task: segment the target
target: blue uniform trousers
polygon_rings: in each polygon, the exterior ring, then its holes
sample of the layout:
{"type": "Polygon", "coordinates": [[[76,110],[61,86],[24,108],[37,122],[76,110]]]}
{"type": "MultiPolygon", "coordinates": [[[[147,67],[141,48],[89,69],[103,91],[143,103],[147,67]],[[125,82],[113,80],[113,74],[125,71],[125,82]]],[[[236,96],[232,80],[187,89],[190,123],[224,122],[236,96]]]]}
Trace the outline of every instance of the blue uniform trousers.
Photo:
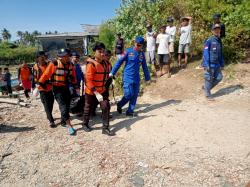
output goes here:
{"type": "Polygon", "coordinates": [[[129,102],[129,106],[127,111],[125,112],[128,113],[133,113],[136,105],[136,103],[140,88],[140,83],[130,83],[124,82],[124,86],[123,87],[124,91],[124,95],[120,102],[118,102],[118,106],[122,108],[125,105],[129,102]]]}
{"type": "Polygon", "coordinates": [[[211,95],[211,89],[215,87],[222,79],[223,77],[220,67],[216,68],[211,68],[208,70],[206,70],[204,74],[205,84],[204,88],[205,94],[206,97],[210,97],[211,95]]]}

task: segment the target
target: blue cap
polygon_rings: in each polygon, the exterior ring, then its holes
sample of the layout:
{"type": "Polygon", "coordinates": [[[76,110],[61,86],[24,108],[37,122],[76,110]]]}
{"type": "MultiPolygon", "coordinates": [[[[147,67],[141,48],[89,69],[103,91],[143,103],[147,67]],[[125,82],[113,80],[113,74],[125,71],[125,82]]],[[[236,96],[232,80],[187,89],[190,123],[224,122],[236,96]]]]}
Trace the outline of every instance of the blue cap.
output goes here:
{"type": "Polygon", "coordinates": [[[140,44],[144,44],[144,38],[140,36],[137,36],[135,40],[136,43],[140,44]]]}
{"type": "Polygon", "coordinates": [[[58,50],[57,55],[58,57],[62,57],[68,55],[70,55],[70,50],[68,49],[63,48],[58,50]]]}
{"type": "Polygon", "coordinates": [[[217,13],[213,15],[213,19],[216,19],[221,17],[221,14],[217,13]]]}
{"type": "Polygon", "coordinates": [[[79,53],[77,51],[73,51],[71,54],[71,56],[80,57],[79,53]]]}

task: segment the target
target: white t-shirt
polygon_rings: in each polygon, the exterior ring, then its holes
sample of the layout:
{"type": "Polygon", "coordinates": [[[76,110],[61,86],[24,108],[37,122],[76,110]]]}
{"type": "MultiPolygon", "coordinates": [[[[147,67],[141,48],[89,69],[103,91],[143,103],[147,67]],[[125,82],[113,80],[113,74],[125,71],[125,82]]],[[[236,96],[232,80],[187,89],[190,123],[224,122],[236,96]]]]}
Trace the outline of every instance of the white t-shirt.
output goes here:
{"type": "Polygon", "coordinates": [[[171,26],[167,26],[166,30],[166,34],[170,35],[170,39],[169,42],[174,42],[175,40],[176,31],[176,27],[175,26],[169,27],[171,26]]]}
{"type": "Polygon", "coordinates": [[[169,54],[169,49],[168,42],[169,44],[170,35],[166,34],[163,34],[161,33],[157,36],[156,43],[159,44],[158,49],[158,54],[169,54]]]}
{"type": "Polygon", "coordinates": [[[150,51],[155,51],[156,40],[153,36],[155,35],[155,32],[153,31],[151,32],[147,32],[146,35],[147,45],[147,49],[145,50],[150,51]]]}
{"type": "Polygon", "coordinates": [[[186,26],[182,27],[181,28],[180,30],[181,34],[179,44],[186,44],[191,43],[191,29],[192,29],[191,25],[186,26]]]}

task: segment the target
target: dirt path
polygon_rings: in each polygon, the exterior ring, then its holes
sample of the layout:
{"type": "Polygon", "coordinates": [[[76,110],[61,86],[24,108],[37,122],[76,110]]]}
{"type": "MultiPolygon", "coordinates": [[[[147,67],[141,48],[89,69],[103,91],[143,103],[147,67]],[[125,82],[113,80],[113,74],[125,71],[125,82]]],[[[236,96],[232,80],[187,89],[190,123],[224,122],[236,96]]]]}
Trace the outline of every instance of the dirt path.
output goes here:
{"type": "MultiPolygon", "coordinates": [[[[96,129],[90,133],[82,132],[79,119],[74,119],[75,128],[79,129],[77,136],[71,137],[67,135],[65,128],[59,126],[55,129],[48,129],[47,122],[39,100],[33,100],[31,108],[22,108],[0,104],[0,114],[2,118],[0,134],[0,186],[119,186],[220,186],[224,187],[245,186],[250,179],[250,85],[250,64],[241,64],[229,68],[223,82],[214,90],[216,98],[215,102],[207,102],[204,98],[201,88],[202,78],[202,70],[197,70],[194,66],[187,70],[181,71],[170,79],[163,77],[146,89],[144,95],[139,100],[137,109],[139,116],[135,118],[128,118],[113,111],[114,117],[110,123],[118,135],[114,137],[108,137],[101,134],[100,116],[94,119],[96,129]]],[[[57,105],[54,113],[59,117],[57,105]]]]}

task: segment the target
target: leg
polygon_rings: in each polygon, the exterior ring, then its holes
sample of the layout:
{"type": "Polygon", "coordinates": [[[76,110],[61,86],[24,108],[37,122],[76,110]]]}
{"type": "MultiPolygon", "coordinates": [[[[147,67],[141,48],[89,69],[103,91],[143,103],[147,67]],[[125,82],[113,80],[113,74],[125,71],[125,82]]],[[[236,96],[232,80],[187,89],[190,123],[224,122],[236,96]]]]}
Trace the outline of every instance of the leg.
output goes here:
{"type": "Polygon", "coordinates": [[[67,87],[63,88],[65,87],[54,87],[53,90],[55,97],[56,100],[59,106],[59,109],[61,113],[61,117],[62,121],[66,122],[67,125],[71,126],[70,122],[69,109],[70,97],[70,93],[67,87]]]}
{"type": "Polygon", "coordinates": [[[188,61],[188,53],[185,53],[185,63],[184,64],[185,68],[186,68],[188,61]]]}
{"type": "Polygon", "coordinates": [[[126,113],[127,114],[133,114],[134,112],[134,108],[135,110],[136,103],[140,88],[140,83],[136,83],[138,84],[133,84],[133,86],[131,88],[131,92],[132,96],[130,100],[128,109],[126,113]]]}
{"type": "Polygon", "coordinates": [[[50,124],[51,127],[55,127],[54,122],[54,117],[53,119],[52,113],[53,107],[54,97],[52,92],[47,92],[41,91],[40,94],[41,101],[44,107],[44,109],[46,113],[47,119],[49,120],[50,124]]]}
{"type": "Polygon", "coordinates": [[[214,73],[213,69],[211,69],[208,71],[206,70],[204,74],[204,78],[205,82],[204,88],[205,96],[207,97],[211,97],[211,90],[213,83],[212,85],[213,79],[213,71],[214,73]]]}
{"type": "Polygon", "coordinates": [[[84,107],[83,122],[83,126],[84,130],[88,132],[92,130],[89,125],[89,121],[91,113],[93,110],[93,105],[94,105],[96,101],[96,97],[93,95],[85,94],[85,103],[84,107]]]}
{"type": "Polygon", "coordinates": [[[29,99],[30,98],[28,92],[30,91],[26,89],[25,88],[24,93],[26,98],[29,99]]]}
{"type": "Polygon", "coordinates": [[[120,100],[117,105],[121,108],[128,103],[128,102],[132,96],[131,93],[131,91],[130,87],[133,86],[129,83],[124,82],[124,86],[123,87],[124,91],[124,95],[122,99],[121,98],[121,102],[120,100]]]}
{"type": "Polygon", "coordinates": [[[223,76],[221,71],[220,68],[216,68],[218,69],[215,69],[213,82],[212,85],[211,90],[213,88],[222,80],[223,76]]]}

